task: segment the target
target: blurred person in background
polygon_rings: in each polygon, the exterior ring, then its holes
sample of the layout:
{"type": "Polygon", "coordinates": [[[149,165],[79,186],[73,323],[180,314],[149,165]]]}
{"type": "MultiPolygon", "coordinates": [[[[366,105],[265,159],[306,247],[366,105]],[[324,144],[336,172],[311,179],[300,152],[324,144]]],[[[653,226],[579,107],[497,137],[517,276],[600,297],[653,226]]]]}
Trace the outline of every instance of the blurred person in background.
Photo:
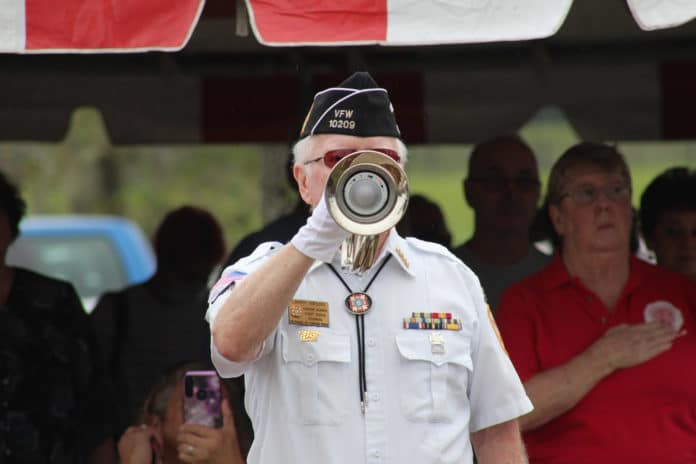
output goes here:
{"type": "Polygon", "coordinates": [[[550,257],[537,250],[530,237],[530,230],[537,211],[541,187],[536,159],[532,150],[518,135],[506,135],[487,140],[475,146],[469,159],[468,174],[463,183],[463,190],[467,202],[474,212],[474,233],[467,242],[454,248],[453,253],[472,269],[480,279],[492,312],[496,313],[501,295],[509,285],[541,269],[550,261],[550,257]]]}
{"type": "Polygon", "coordinates": [[[113,463],[113,443],[111,439],[114,424],[114,413],[104,369],[97,351],[96,340],[80,300],[72,284],[20,268],[7,266],[5,262],[7,248],[19,235],[19,223],[26,210],[26,205],[17,188],[0,171],[0,463],[113,463]]]}
{"type": "Polygon", "coordinates": [[[115,292],[103,294],[91,315],[101,348],[113,379],[120,411],[119,432],[131,424],[149,389],[163,370],[179,361],[190,359],[210,364],[209,330],[204,318],[209,276],[224,257],[225,247],[222,229],[216,218],[207,210],[192,206],[182,206],[166,214],[154,233],[153,244],[157,262],[156,272],[148,281],[115,292]]]}
{"type": "MultiPolygon", "coordinates": [[[[292,211],[277,218],[264,226],[260,229],[249,234],[242,238],[230,253],[225,262],[224,267],[226,267],[249,255],[262,243],[273,241],[284,243],[288,242],[306,221],[309,214],[309,209],[299,196],[300,195],[296,195],[296,204],[292,211]]],[[[297,193],[297,184],[293,175],[293,158],[292,153],[288,153],[285,168],[287,181],[291,185],[293,193],[297,193]]]]}
{"type": "Polygon", "coordinates": [[[240,440],[234,415],[228,398],[232,394],[228,385],[221,380],[221,386],[223,399],[221,408],[223,423],[222,427],[216,428],[198,424],[186,424],[183,417],[184,377],[186,371],[206,369],[205,365],[185,361],[165,370],[148,393],[141,408],[137,421],[125,431],[118,443],[120,464],[175,464],[182,463],[231,464],[242,464],[246,462],[245,456],[250,443],[240,440]]]}
{"type": "Polygon", "coordinates": [[[695,461],[696,454],[696,370],[689,367],[696,358],[696,287],[686,278],[640,260],[632,254],[631,176],[623,156],[612,146],[586,142],[570,147],[553,166],[549,180],[547,204],[550,230],[557,252],[546,268],[513,285],[503,294],[497,320],[508,352],[535,407],[534,411],[519,419],[531,463],[649,463],[676,464],[695,461]]]}
{"type": "Polygon", "coordinates": [[[451,235],[448,229],[442,212],[438,204],[423,195],[416,194],[409,196],[409,201],[406,212],[396,227],[399,234],[405,237],[410,236],[423,240],[437,243],[449,249],[451,246],[451,235]]]}
{"type": "Polygon", "coordinates": [[[641,196],[640,215],[640,228],[647,245],[655,254],[657,264],[684,275],[696,282],[696,172],[685,167],[676,167],[667,170],[655,178],[647,187],[641,196]]]}

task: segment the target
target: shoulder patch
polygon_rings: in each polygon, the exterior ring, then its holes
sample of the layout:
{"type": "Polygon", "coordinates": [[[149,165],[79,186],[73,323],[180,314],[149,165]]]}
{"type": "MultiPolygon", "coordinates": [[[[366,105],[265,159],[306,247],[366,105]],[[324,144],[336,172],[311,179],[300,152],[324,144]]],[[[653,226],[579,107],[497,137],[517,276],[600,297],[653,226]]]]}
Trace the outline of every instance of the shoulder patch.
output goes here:
{"type": "Polygon", "coordinates": [[[281,242],[264,242],[257,246],[255,250],[249,255],[241,259],[231,266],[235,267],[245,266],[265,257],[273,255],[277,251],[284,246],[281,242]]]}
{"type": "Polygon", "coordinates": [[[506,348],[502,337],[493,315],[489,305],[487,303],[487,313],[490,324],[493,330],[497,337],[499,343],[502,349],[509,358],[509,354],[506,348]]]}
{"type": "Polygon", "coordinates": [[[259,245],[249,256],[242,258],[238,261],[230,266],[224,269],[220,277],[210,290],[208,300],[208,304],[212,304],[218,297],[259,267],[264,262],[267,257],[271,256],[281,248],[283,244],[279,242],[267,242],[259,245]]]}
{"type": "Polygon", "coordinates": [[[248,274],[238,271],[233,268],[229,268],[224,271],[219,279],[210,290],[208,301],[209,304],[213,303],[218,297],[221,294],[233,286],[237,282],[242,280],[248,274]]]}

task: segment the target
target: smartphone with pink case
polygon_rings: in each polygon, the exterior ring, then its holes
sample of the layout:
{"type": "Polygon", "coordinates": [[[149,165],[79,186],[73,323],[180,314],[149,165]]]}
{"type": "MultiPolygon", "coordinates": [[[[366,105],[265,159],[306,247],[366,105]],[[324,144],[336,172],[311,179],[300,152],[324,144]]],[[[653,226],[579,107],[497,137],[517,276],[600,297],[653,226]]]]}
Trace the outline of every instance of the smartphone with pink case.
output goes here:
{"type": "Polygon", "coordinates": [[[183,418],[185,423],[194,423],[216,428],[222,427],[223,422],[222,418],[221,405],[222,400],[220,384],[220,379],[215,371],[209,370],[203,371],[187,371],[184,376],[183,418]]]}

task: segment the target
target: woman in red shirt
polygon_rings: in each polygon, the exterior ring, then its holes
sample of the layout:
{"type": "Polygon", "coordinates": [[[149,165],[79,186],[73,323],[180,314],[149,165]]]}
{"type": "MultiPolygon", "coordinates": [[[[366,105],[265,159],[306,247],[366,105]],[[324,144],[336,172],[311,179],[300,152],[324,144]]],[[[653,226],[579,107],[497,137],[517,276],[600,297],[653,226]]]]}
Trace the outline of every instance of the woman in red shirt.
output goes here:
{"type": "Polygon", "coordinates": [[[535,407],[533,411],[520,419],[531,463],[673,463],[696,462],[696,369],[691,368],[696,357],[696,287],[686,278],[636,259],[631,252],[632,219],[630,174],[624,159],[614,148],[603,144],[583,143],[569,149],[553,166],[549,180],[547,203],[557,254],[545,269],[512,286],[504,293],[498,313],[498,323],[510,356],[535,407]]]}

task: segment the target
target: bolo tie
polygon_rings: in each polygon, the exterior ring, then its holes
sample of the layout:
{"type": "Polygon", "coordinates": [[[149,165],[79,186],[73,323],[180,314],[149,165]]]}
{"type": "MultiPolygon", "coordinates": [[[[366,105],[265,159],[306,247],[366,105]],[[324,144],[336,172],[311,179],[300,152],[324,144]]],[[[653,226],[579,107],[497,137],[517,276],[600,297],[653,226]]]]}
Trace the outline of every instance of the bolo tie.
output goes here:
{"type": "Polygon", "coordinates": [[[327,263],[328,266],[348,291],[349,293],[345,300],[346,310],[355,316],[358,347],[359,376],[358,377],[361,412],[364,416],[367,396],[367,386],[365,368],[365,342],[364,315],[372,308],[372,299],[367,293],[370,287],[391,257],[391,254],[388,254],[368,283],[363,292],[354,292],[331,264],[327,263]]]}

